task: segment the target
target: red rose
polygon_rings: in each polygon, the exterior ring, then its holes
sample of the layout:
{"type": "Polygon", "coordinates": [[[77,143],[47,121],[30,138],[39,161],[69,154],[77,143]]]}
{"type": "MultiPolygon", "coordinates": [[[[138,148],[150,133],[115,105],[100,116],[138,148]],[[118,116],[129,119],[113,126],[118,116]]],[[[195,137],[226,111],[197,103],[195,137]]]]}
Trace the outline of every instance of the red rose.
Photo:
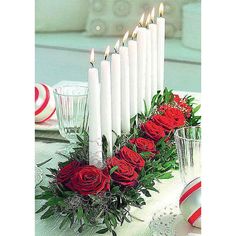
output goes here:
{"type": "Polygon", "coordinates": [[[180,110],[176,108],[170,108],[172,107],[168,108],[165,112],[164,115],[173,119],[174,123],[174,126],[175,128],[180,127],[184,125],[186,121],[184,115],[180,110]]]}
{"type": "Polygon", "coordinates": [[[172,107],[171,106],[166,104],[162,105],[158,108],[158,110],[156,111],[163,113],[168,109],[172,107]]]}
{"type": "Polygon", "coordinates": [[[134,186],[138,183],[137,182],[138,175],[133,166],[124,160],[121,160],[116,157],[112,157],[108,159],[107,160],[107,164],[109,171],[112,167],[117,166],[118,166],[118,169],[113,172],[111,176],[114,181],[115,182],[121,185],[126,186],[134,186]]]}
{"type": "Polygon", "coordinates": [[[152,120],[155,124],[160,126],[164,128],[167,132],[169,132],[175,128],[174,122],[173,118],[167,117],[169,116],[159,115],[154,115],[152,118],[152,120]]]}
{"type": "Polygon", "coordinates": [[[121,160],[122,159],[126,161],[132,165],[135,169],[137,172],[141,171],[145,164],[145,162],[141,155],[137,153],[125,146],[124,147],[123,146],[119,152],[119,156],[121,160]]]}
{"type": "Polygon", "coordinates": [[[182,111],[183,111],[187,118],[189,118],[191,116],[191,112],[192,110],[191,106],[190,106],[186,103],[185,99],[182,99],[179,97],[180,96],[175,94],[174,96],[174,100],[178,105],[182,111]]]}
{"type": "Polygon", "coordinates": [[[152,139],[152,140],[157,141],[164,137],[165,137],[165,133],[164,129],[160,126],[156,125],[155,123],[151,121],[147,121],[147,122],[141,125],[141,129],[145,132],[146,135],[152,139]]]}
{"type": "Polygon", "coordinates": [[[69,182],[71,178],[74,174],[79,166],[82,165],[77,161],[75,160],[71,162],[65,166],[60,169],[58,174],[57,177],[57,182],[63,184],[65,184],[69,182]]]}
{"type": "Polygon", "coordinates": [[[80,194],[85,196],[90,194],[95,195],[102,192],[106,192],[106,191],[110,190],[110,176],[107,169],[102,170],[97,168],[97,167],[91,165],[87,165],[85,166],[79,167],[74,175],[71,179],[71,183],[68,186],[72,191],[80,193],[80,194]]]}
{"type": "Polygon", "coordinates": [[[179,96],[180,95],[174,94],[174,100],[177,104],[178,103],[182,100],[181,99],[179,96]]]}
{"type": "Polygon", "coordinates": [[[138,152],[149,152],[156,153],[156,149],[155,144],[153,140],[146,139],[141,137],[137,138],[134,138],[129,140],[130,143],[135,145],[137,149],[138,152]]]}

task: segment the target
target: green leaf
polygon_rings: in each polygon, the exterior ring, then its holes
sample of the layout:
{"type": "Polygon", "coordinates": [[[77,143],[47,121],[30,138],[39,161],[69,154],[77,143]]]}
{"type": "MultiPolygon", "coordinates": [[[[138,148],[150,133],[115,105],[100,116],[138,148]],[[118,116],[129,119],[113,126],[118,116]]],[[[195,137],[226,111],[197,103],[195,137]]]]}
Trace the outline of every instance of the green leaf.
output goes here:
{"type": "Polygon", "coordinates": [[[45,209],[49,207],[47,206],[49,205],[45,204],[43,206],[36,211],[36,214],[41,212],[45,210],[45,209]]]}
{"type": "Polygon", "coordinates": [[[54,175],[55,175],[59,172],[55,169],[51,168],[46,168],[54,175]]]}
{"type": "Polygon", "coordinates": [[[46,174],[47,177],[51,178],[55,178],[55,176],[54,175],[46,174]]]}
{"type": "Polygon", "coordinates": [[[148,114],[148,110],[147,105],[145,99],[144,101],[144,105],[145,111],[144,109],[144,114],[147,118],[148,114]]]}
{"type": "Polygon", "coordinates": [[[112,188],[111,191],[112,193],[116,193],[120,191],[120,190],[119,186],[116,186],[112,188]]]}
{"type": "Polygon", "coordinates": [[[112,231],[112,236],[117,236],[116,232],[113,230],[112,231]]]}
{"type": "Polygon", "coordinates": [[[193,113],[197,113],[201,107],[201,104],[200,104],[194,108],[193,109],[192,111],[193,113]]]}
{"type": "Polygon", "coordinates": [[[149,158],[151,157],[149,156],[153,154],[150,152],[141,152],[140,154],[144,159],[149,158]]]}
{"type": "Polygon", "coordinates": [[[49,159],[41,163],[36,164],[37,167],[40,167],[48,162],[52,160],[52,158],[49,159]]]}
{"type": "Polygon", "coordinates": [[[81,207],[79,207],[77,211],[77,216],[78,222],[83,216],[83,208],[81,207]]]}
{"type": "Polygon", "coordinates": [[[85,224],[88,224],[89,222],[88,218],[84,213],[83,215],[83,219],[85,224]]]}
{"type": "Polygon", "coordinates": [[[78,229],[78,232],[81,233],[82,233],[84,225],[83,223],[78,229]]]}
{"type": "Polygon", "coordinates": [[[146,188],[155,192],[159,192],[158,193],[160,192],[155,188],[152,186],[150,186],[146,188]]]}
{"type": "Polygon", "coordinates": [[[109,214],[109,217],[111,222],[114,227],[115,229],[117,225],[117,221],[114,215],[113,214],[109,214]]]}
{"type": "Polygon", "coordinates": [[[69,218],[67,217],[69,216],[66,216],[61,223],[59,227],[59,229],[63,229],[61,228],[65,225],[69,218]]]}
{"type": "Polygon", "coordinates": [[[50,191],[52,190],[48,187],[44,186],[40,186],[41,189],[45,191],[50,191]]]}
{"type": "Polygon", "coordinates": [[[98,234],[103,234],[107,232],[108,232],[108,228],[103,228],[105,229],[102,229],[96,232],[98,234]]]}
{"type": "Polygon", "coordinates": [[[151,196],[150,192],[146,189],[143,189],[141,190],[143,194],[147,197],[151,197],[151,196]]]}
{"type": "Polygon", "coordinates": [[[110,171],[110,175],[115,172],[118,168],[118,166],[115,166],[111,168],[110,171]]]}
{"type": "Polygon", "coordinates": [[[50,207],[40,218],[40,219],[44,219],[48,218],[54,214],[54,212],[52,208],[50,207]]]}
{"type": "Polygon", "coordinates": [[[173,178],[173,175],[169,172],[162,174],[159,176],[158,175],[158,179],[168,179],[173,178]]]}
{"type": "Polygon", "coordinates": [[[108,215],[105,215],[104,222],[106,225],[109,231],[111,231],[111,225],[110,224],[108,215]]]}
{"type": "Polygon", "coordinates": [[[63,202],[63,198],[55,197],[50,197],[52,198],[48,199],[47,205],[50,206],[56,205],[60,202],[63,202]]]}
{"type": "Polygon", "coordinates": [[[53,196],[53,193],[48,191],[43,193],[39,195],[37,195],[36,194],[35,199],[40,199],[47,200],[53,196]]]}
{"type": "Polygon", "coordinates": [[[124,214],[124,219],[129,223],[131,223],[131,219],[130,221],[124,214]]]}

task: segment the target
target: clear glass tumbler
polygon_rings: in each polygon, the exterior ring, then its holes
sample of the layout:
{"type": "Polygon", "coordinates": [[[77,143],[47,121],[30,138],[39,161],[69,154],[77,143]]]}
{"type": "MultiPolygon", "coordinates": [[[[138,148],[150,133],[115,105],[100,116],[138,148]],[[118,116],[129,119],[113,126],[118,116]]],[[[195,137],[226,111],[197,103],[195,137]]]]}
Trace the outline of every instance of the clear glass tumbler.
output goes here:
{"type": "Polygon", "coordinates": [[[87,104],[87,98],[88,88],[84,86],[70,85],[66,85],[64,86],[58,87],[54,89],[54,94],[56,106],[56,112],[58,121],[59,131],[62,136],[69,141],[71,145],[67,148],[70,149],[78,141],[78,137],[81,133],[83,129],[87,130],[88,113],[87,104]]]}
{"type": "Polygon", "coordinates": [[[191,127],[184,127],[176,130],[174,136],[179,160],[180,174],[183,184],[185,185],[197,177],[200,177],[201,171],[201,127],[199,126],[193,126],[191,127]]]}

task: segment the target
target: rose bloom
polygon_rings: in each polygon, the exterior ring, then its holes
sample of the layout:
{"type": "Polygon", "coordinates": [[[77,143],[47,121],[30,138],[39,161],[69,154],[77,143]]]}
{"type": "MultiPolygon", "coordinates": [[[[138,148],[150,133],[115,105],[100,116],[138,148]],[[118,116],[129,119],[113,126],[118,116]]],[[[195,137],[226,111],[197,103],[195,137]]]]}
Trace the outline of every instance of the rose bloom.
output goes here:
{"type": "Polygon", "coordinates": [[[151,121],[148,121],[146,122],[141,125],[141,129],[145,132],[146,135],[152,139],[152,140],[157,141],[164,137],[165,137],[165,133],[164,129],[160,126],[156,125],[155,123],[151,121]]]}
{"type": "Polygon", "coordinates": [[[177,103],[181,102],[181,98],[178,96],[180,95],[174,94],[174,101],[177,103]]]}
{"type": "Polygon", "coordinates": [[[122,159],[129,163],[134,167],[136,172],[137,172],[141,171],[145,164],[145,162],[141,155],[137,153],[125,146],[124,147],[123,146],[119,152],[119,156],[121,160],[122,159]]]}
{"type": "Polygon", "coordinates": [[[109,171],[112,167],[117,166],[118,166],[118,169],[113,172],[111,176],[114,182],[123,186],[128,186],[133,187],[138,184],[137,183],[138,175],[133,166],[124,160],[121,160],[116,157],[112,157],[106,160],[109,171]]]}
{"type": "Polygon", "coordinates": [[[174,100],[180,107],[184,112],[187,118],[188,116],[188,119],[191,115],[191,113],[192,109],[191,106],[188,105],[185,101],[185,100],[180,98],[179,95],[175,94],[174,96],[174,100]]]}
{"type": "Polygon", "coordinates": [[[171,131],[175,128],[174,121],[172,117],[170,117],[163,115],[154,115],[152,118],[152,120],[155,124],[160,126],[164,128],[166,132],[170,132],[171,131]]]}
{"type": "Polygon", "coordinates": [[[107,169],[102,170],[92,165],[88,165],[80,167],[79,167],[74,175],[71,179],[71,183],[67,185],[72,191],[80,193],[80,194],[85,196],[90,194],[94,195],[105,192],[110,190],[110,176],[107,169]]]}
{"type": "Polygon", "coordinates": [[[186,121],[184,115],[179,109],[175,108],[169,108],[165,111],[164,115],[173,119],[174,127],[176,128],[180,127],[184,125],[186,121]]]}
{"type": "Polygon", "coordinates": [[[58,183],[65,184],[69,182],[71,178],[74,174],[78,168],[81,164],[77,161],[75,160],[71,162],[65,166],[60,169],[58,174],[57,175],[57,181],[58,183]]]}
{"type": "Polygon", "coordinates": [[[138,152],[154,152],[155,154],[156,150],[155,144],[153,140],[151,140],[141,137],[137,138],[134,138],[129,140],[130,143],[135,145],[137,148],[138,152]]]}

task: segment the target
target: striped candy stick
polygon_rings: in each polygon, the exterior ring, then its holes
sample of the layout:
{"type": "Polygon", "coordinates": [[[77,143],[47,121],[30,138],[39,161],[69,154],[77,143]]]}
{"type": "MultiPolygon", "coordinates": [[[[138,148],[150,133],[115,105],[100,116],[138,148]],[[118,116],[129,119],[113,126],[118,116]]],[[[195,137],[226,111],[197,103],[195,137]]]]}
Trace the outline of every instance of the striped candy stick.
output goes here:
{"type": "Polygon", "coordinates": [[[38,82],[35,86],[35,122],[38,123],[42,123],[51,118],[53,114],[54,114],[56,109],[55,107],[55,103],[53,95],[53,91],[52,88],[45,84],[39,83],[38,82]]]}
{"type": "Polygon", "coordinates": [[[201,228],[201,181],[199,177],[193,180],[188,184],[186,186],[182,192],[179,200],[179,204],[180,210],[184,218],[192,225],[201,228]]]}

